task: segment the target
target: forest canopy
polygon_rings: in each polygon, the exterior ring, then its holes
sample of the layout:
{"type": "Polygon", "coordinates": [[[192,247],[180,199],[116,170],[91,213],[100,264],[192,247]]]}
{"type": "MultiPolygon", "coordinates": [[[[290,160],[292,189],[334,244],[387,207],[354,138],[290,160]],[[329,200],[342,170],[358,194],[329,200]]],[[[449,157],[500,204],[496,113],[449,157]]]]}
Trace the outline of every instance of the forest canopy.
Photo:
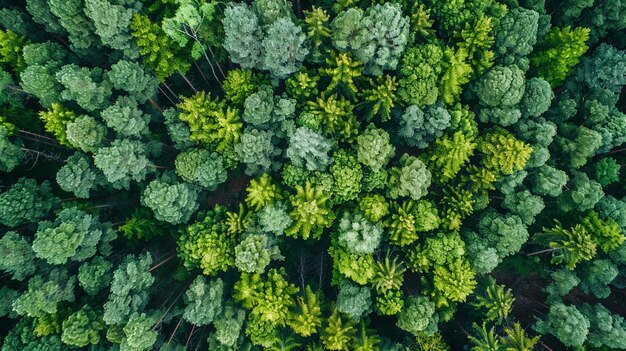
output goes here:
{"type": "Polygon", "coordinates": [[[185,350],[236,351],[439,351],[626,350],[626,179],[620,171],[626,161],[626,0],[337,0],[12,0],[0,4],[0,351],[180,351],[185,350]]]}

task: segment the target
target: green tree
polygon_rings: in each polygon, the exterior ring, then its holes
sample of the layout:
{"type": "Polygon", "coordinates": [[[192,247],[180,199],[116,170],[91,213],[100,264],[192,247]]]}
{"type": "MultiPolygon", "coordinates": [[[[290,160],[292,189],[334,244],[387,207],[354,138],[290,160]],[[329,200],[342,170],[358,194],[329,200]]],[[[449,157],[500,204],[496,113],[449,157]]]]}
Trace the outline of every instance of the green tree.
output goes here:
{"type": "Polygon", "coordinates": [[[237,110],[225,105],[224,102],[217,99],[212,99],[210,92],[200,91],[193,96],[185,99],[177,106],[181,111],[179,118],[188,124],[191,134],[189,139],[194,142],[207,145],[221,153],[238,142],[241,134],[243,125],[237,110]]]}
{"type": "Polygon", "coordinates": [[[157,318],[143,313],[133,313],[129,318],[127,324],[123,327],[124,337],[120,345],[120,351],[146,351],[152,349],[157,339],[158,333],[152,328],[157,318]]]}
{"type": "Polygon", "coordinates": [[[132,39],[129,27],[134,11],[119,4],[113,3],[107,0],[85,0],[84,5],[84,12],[93,22],[94,32],[99,36],[102,43],[116,50],[122,51],[128,58],[136,58],[138,55],[138,51],[132,39]]]}
{"type": "Polygon", "coordinates": [[[409,296],[402,310],[398,315],[398,320],[396,324],[398,327],[417,336],[422,333],[428,335],[432,335],[438,331],[439,316],[435,313],[435,304],[426,297],[424,296],[409,296]]]}
{"type": "Polygon", "coordinates": [[[222,306],[223,284],[222,280],[218,278],[207,282],[206,278],[200,275],[196,277],[187,289],[184,297],[185,307],[183,317],[185,320],[197,326],[204,326],[214,321],[217,316],[222,312],[222,306]]]}
{"type": "Polygon", "coordinates": [[[477,145],[473,138],[461,132],[456,132],[453,134],[444,136],[435,140],[431,147],[422,155],[422,159],[428,165],[429,169],[434,176],[433,179],[439,182],[443,183],[453,178],[461,169],[464,164],[469,161],[470,157],[472,156],[477,145]]]}
{"type": "Polygon", "coordinates": [[[569,230],[563,228],[558,221],[554,228],[544,228],[543,232],[535,234],[533,240],[550,247],[556,252],[551,261],[556,264],[565,263],[570,270],[574,269],[579,262],[591,260],[595,256],[597,245],[593,240],[591,235],[582,225],[578,224],[569,230]]]}
{"type": "Polygon", "coordinates": [[[137,312],[142,310],[146,306],[149,292],[146,290],[151,287],[155,280],[154,276],[149,271],[152,260],[152,256],[148,253],[139,256],[131,255],[126,256],[116,270],[114,271],[110,286],[110,293],[107,301],[104,305],[103,321],[110,326],[112,324],[119,325],[128,320],[128,317],[132,315],[136,317],[137,312]]]}
{"type": "MultiPolygon", "coordinates": [[[[261,47],[263,51],[263,58],[262,65],[263,69],[268,70],[273,77],[283,79],[297,71],[309,51],[304,45],[306,38],[300,26],[295,24],[288,18],[279,18],[268,27],[266,35],[261,42],[261,47]]],[[[242,36],[237,39],[241,40],[242,36]]]]}
{"type": "Polygon", "coordinates": [[[178,256],[181,258],[185,267],[190,270],[195,268],[200,267],[205,275],[210,276],[214,275],[219,271],[224,271],[235,265],[235,238],[227,230],[225,222],[226,218],[226,208],[217,205],[215,208],[200,216],[196,222],[186,227],[178,240],[177,245],[178,256]]]}
{"type": "Polygon", "coordinates": [[[70,207],[63,210],[58,213],[54,222],[46,221],[39,222],[38,228],[32,246],[37,257],[46,260],[49,264],[53,264],[57,265],[64,264],[69,260],[76,261],[82,261],[95,255],[97,250],[97,246],[101,240],[112,240],[111,236],[115,237],[113,230],[108,226],[100,223],[98,217],[93,216],[75,207],[70,207]]]}
{"type": "Polygon", "coordinates": [[[41,317],[46,314],[53,314],[57,312],[59,308],[59,304],[63,302],[72,302],[75,300],[74,287],[76,279],[75,276],[69,276],[67,271],[59,268],[56,268],[44,275],[34,275],[28,282],[28,288],[22,295],[13,302],[13,310],[19,315],[31,317],[41,317]]]}
{"type": "Polygon", "coordinates": [[[134,14],[130,23],[130,27],[137,46],[139,46],[142,58],[144,64],[155,72],[156,77],[161,81],[163,81],[177,71],[183,73],[189,69],[190,64],[187,60],[187,55],[184,55],[181,48],[169,37],[164,33],[160,26],[152,22],[148,16],[138,14],[134,14]],[[154,44],[158,41],[158,45],[154,44]]]}
{"type": "Polygon", "coordinates": [[[101,69],[96,68],[92,69],[84,67],[80,67],[74,64],[66,64],[55,75],[57,80],[64,88],[60,95],[60,97],[67,101],[74,101],[82,108],[90,112],[101,109],[107,106],[112,92],[112,88],[111,83],[106,80],[101,69]]]}
{"type": "Polygon", "coordinates": [[[130,185],[131,180],[139,182],[144,180],[147,175],[150,171],[151,164],[147,157],[146,145],[138,141],[127,139],[119,139],[112,142],[110,146],[106,147],[101,147],[94,156],[94,163],[96,167],[102,171],[107,180],[115,189],[128,189],[130,185]]]}
{"type": "Polygon", "coordinates": [[[574,306],[567,306],[562,303],[556,303],[551,306],[546,320],[539,320],[532,327],[541,334],[552,334],[562,343],[566,346],[571,347],[579,347],[583,345],[589,332],[590,324],[589,320],[574,306]]]}
{"type": "Polygon", "coordinates": [[[321,332],[320,338],[324,346],[330,350],[348,350],[352,344],[356,336],[356,329],[350,319],[342,318],[342,316],[337,309],[333,309],[333,312],[327,321],[321,332]]]}
{"type": "Polygon", "coordinates": [[[360,254],[372,254],[378,247],[381,240],[383,229],[378,225],[371,223],[358,214],[350,214],[349,212],[345,212],[339,222],[338,229],[338,242],[345,247],[348,251],[360,254]]]}
{"type": "Polygon", "coordinates": [[[450,114],[441,103],[427,106],[425,111],[414,105],[409,106],[400,117],[398,135],[401,136],[408,145],[420,148],[425,148],[436,139],[442,136],[445,129],[450,126],[450,114]]]}
{"type": "Polygon", "coordinates": [[[304,296],[298,296],[295,308],[292,311],[286,323],[299,335],[306,337],[310,336],[318,331],[322,325],[322,317],[320,296],[312,291],[311,287],[307,285],[304,291],[304,296]]]}
{"type": "Polygon", "coordinates": [[[393,199],[401,197],[407,196],[414,200],[418,200],[427,194],[431,181],[431,174],[422,161],[415,157],[405,154],[400,159],[400,167],[396,167],[392,168],[388,185],[388,196],[393,199]]]}
{"type": "Polygon", "coordinates": [[[509,10],[504,17],[500,20],[499,25],[495,33],[495,39],[494,50],[498,60],[506,65],[513,64],[518,65],[521,69],[526,70],[529,65],[529,60],[525,57],[532,52],[537,40],[537,34],[540,14],[533,10],[520,7],[509,10]]]}
{"type": "Polygon", "coordinates": [[[145,189],[141,197],[141,203],[152,210],[156,219],[173,224],[177,224],[186,223],[198,207],[197,198],[199,193],[190,184],[178,181],[173,177],[166,175],[159,179],[156,179],[149,183],[145,189]]]}
{"type": "Polygon", "coordinates": [[[601,304],[590,305],[585,303],[581,306],[580,311],[585,317],[589,319],[589,334],[586,343],[593,347],[605,347],[618,349],[626,347],[626,327],[624,324],[624,318],[618,314],[613,314],[601,304]]]}
{"type": "Polygon", "coordinates": [[[0,253],[3,253],[0,257],[0,269],[10,274],[13,279],[21,281],[25,279],[34,273],[36,269],[35,258],[35,254],[31,247],[31,245],[26,238],[13,231],[8,231],[0,239],[0,253]]]}
{"type": "Polygon", "coordinates": [[[235,247],[235,265],[240,271],[250,273],[263,273],[271,261],[271,260],[284,259],[284,258],[280,253],[279,247],[273,244],[270,238],[265,235],[253,234],[248,236],[235,247]]]}
{"type": "Polygon", "coordinates": [[[366,286],[359,286],[352,283],[347,280],[342,280],[339,285],[339,292],[337,296],[337,301],[336,308],[338,311],[347,315],[351,318],[356,321],[368,315],[372,310],[372,301],[370,288],[366,286]]]}
{"type": "Polygon", "coordinates": [[[329,203],[329,198],[318,188],[313,188],[307,180],[305,187],[296,186],[296,194],[290,197],[290,201],[292,208],[290,215],[294,222],[290,227],[285,230],[286,235],[294,237],[302,237],[305,241],[311,237],[318,240],[321,236],[323,229],[331,226],[334,219],[334,214],[329,203]]]}
{"type": "Polygon", "coordinates": [[[67,345],[79,347],[85,347],[91,344],[98,344],[100,340],[100,333],[105,327],[104,323],[99,315],[93,309],[86,305],[77,311],[71,314],[68,318],[63,321],[61,340],[67,345]]]}
{"type": "Polygon", "coordinates": [[[58,170],[56,177],[57,184],[65,191],[73,193],[76,197],[85,198],[89,198],[90,192],[99,182],[99,178],[93,167],[89,158],[84,154],[78,152],[66,159],[66,164],[58,170]]]}
{"type": "Polygon", "coordinates": [[[108,287],[113,277],[113,264],[105,259],[101,256],[95,256],[91,261],[87,261],[81,264],[78,270],[77,278],[80,286],[90,295],[95,295],[103,289],[108,287]]]}
{"type": "Polygon", "coordinates": [[[523,169],[533,150],[531,146],[515,138],[512,134],[501,128],[496,128],[482,138],[478,144],[478,150],[482,153],[483,157],[482,161],[485,167],[496,173],[510,174],[516,171],[523,169]]]}
{"type": "Polygon", "coordinates": [[[406,49],[402,57],[402,62],[400,66],[400,77],[399,82],[398,95],[406,104],[415,105],[419,108],[430,105],[436,102],[438,95],[438,84],[439,78],[443,70],[442,64],[443,58],[443,51],[440,46],[433,44],[425,44],[412,47],[406,49]]]}
{"type": "Polygon", "coordinates": [[[39,118],[44,122],[44,126],[47,132],[51,133],[63,145],[71,146],[71,145],[66,136],[66,128],[69,123],[76,119],[76,114],[70,110],[57,103],[52,103],[51,108],[47,111],[39,111],[39,118]]]}
{"type": "Polygon", "coordinates": [[[310,171],[319,170],[324,170],[331,162],[331,158],[327,155],[331,148],[331,142],[321,135],[305,126],[297,128],[290,138],[288,147],[285,154],[295,166],[304,167],[310,171]]]}
{"type": "Polygon", "coordinates": [[[5,172],[11,172],[15,167],[19,165],[22,155],[22,151],[19,144],[14,143],[9,140],[9,136],[12,134],[8,128],[4,125],[0,125],[0,171],[5,172]]]}
{"type": "MultiPolygon", "coordinates": [[[[153,76],[145,72],[143,66],[138,63],[125,60],[121,60],[111,66],[111,70],[107,74],[108,79],[113,85],[115,89],[126,91],[134,99],[142,103],[154,95],[155,93],[158,82],[153,76]]],[[[102,0],[94,0],[98,2],[102,0]]]]}
{"type": "Polygon", "coordinates": [[[588,28],[580,27],[572,28],[568,26],[563,28],[553,27],[539,42],[530,58],[531,67],[536,70],[539,76],[549,82],[552,87],[560,85],[569,75],[573,67],[578,64],[581,56],[587,51],[588,47],[585,43],[588,41],[590,32],[588,28]]]}
{"type": "Polygon", "coordinates": [[[494,322],[498,324],[502,324],[508,316],[512,309],[513,305],[514,299],[511,289],[507,289],[502,285],[496,284],[495,278],[489,277],[483,294],[476,294],[476,300],[473,304],[476,308],[483,309],[485,313],[486,320],[494,322]]]}
{"type": "Polygon", "coordinates": [[[212,153],[205,149],[200,149],[192,148],[177,155],[175,162],[176,169],[176,173],[182,179],[187,182],[197,184],[209,190],[214,190],[227,179],[227,173],[222,156],[216,153],[212,153]]]}
{"type": "Polygon", "coordinates": [[[93,153],[98,151],[105,139],[107,131],[105,126],[92,117],[84,115],[82,115],[67,124],[65,134],[67,141],[70,145],[83,151],[93,153]]]}
{"type": "Polygon", "coordinates": [[[51,209],[55,207],[59,202],[59,198],[53,195],[51,186],[48,181],[44,181],[39,185],[36,180],[28,178],[21,178],[8,189],[0,194],[0,223],[9,227],[15,227],[27,223],[35,223],[47,216],[51,209]]]}
{"type": "Polygon", "coordinates": [[[333,31],[333,45],[341,51],[349,50],[354,53],[355,57],[365,64],[365,74],[379,75],[382,71],[396,68],[409,38],[409,19],[403,16],[400,5],[386,2],[384,5],[377,4],[370,7],[364,15],[361,9],[352,8],[339,14],[330,24],[333,31]]]}

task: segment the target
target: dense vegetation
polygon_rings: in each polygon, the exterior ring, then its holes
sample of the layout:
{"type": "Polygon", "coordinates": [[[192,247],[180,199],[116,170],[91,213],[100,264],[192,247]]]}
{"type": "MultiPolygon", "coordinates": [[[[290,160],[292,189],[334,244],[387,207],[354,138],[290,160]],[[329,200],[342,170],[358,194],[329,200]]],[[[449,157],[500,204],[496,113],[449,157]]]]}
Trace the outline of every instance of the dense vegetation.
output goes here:
{"type": "Polygon", "coordinates": [[[626,162],[626,113],[622,87],[626,82],[626,0],[321,0],[317,1],[255,0],[247,2],[205,0],[3,0],[0,10],[0,279],[0,351],[121,350],[203,350],[498,351],[626,349],[626,181],[620,170],[626,162]]]}

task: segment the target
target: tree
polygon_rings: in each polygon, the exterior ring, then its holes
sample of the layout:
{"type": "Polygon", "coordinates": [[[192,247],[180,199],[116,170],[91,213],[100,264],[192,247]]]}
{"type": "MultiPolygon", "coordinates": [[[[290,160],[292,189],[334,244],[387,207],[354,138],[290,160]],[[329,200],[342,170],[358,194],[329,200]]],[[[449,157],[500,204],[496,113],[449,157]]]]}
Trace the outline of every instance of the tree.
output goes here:
{"type": "Polygon", "coordinates": [[[381,227],[366,220],[358,214],[351,214],[346,211],[339,222],[338,231],[338,242],[351,252],[359,254],[370,254],[374,252],[379,245],[383,231],[381,227]]]}
{"type": "Polygon", "coordinates": [[[0,30],[0,65],[16,72],[20,72],[25,68],[26,64],[21,52],[23,47],[29,43],[26,38],[7,29],[6,31],[0,30]]]}
{"type": "Polygon", "coordinates": [[[289,140],[289,145],[285,154],[295,166],[304,167],[310,171],[323,170],[331,163],[331,158],[327,155],[331,148],[331,142],[321,135],[305,126],[297,128],[289,140]]]}
{"type": "Polygon", "coordinates": [[[585,303],[581,306],[580,311],[585,317],[589,319],[589,334],[586,343],[594,347],[600,347],[604,346],[617,349],[626,347],[626,327],[624,324],[624,318],[620,315],[611,313],[607,308],[600,304],[590,305],[585,303]]]}
{"type": "Polygon", "coordinates": [[[554,97],[554,93],[553,93],[549,83],[545,80],[541,78],[536,77],[526,81],[526,86],[522,100],[520,102],[520,109],[523,116],[538,117],[548,110],[554,97]]]}
{"type": "Polygon", "coordinates": [[[284,259],[284,258],[280,253],[280,248],[274,244],[268,236],[260,234],[253,234],[248,236],[235,247],[235,265],[241,272],[254,273],[263,273],[271,261],[271,260],[284,259]]]}
{"type": "Polygon", "coordinates": [[[191,134],[189,139],[194,142],[207,145],[221,153],[238,142],[242,131],[242,123],[237,110],[225,105],[224,102],[217,99],[212,99],[210,92],[200,91],[191,97],[183,99],[182,103],[178,105],[180,112],[179,118],[188,124],[191,134]]]}
{"type": "Polygon", "coordinates": [[[409,200],[393,206],[391,213],[391,217],[386,224],[389,231],[389,237],[392,243],[396,245],[403,246],[409,245],[417,240],[419,232],[430,231],[439,228],[440,220],[435,204],[427,200],[413,201],[409,200]]]}
{"type": "Polygon", "coordinates": [[[271,168],[275,168],[272,159],[282,151],[276,148],[272,142],[274,136],[274,132],[248,128],[241,134],[240,141],[234,147],[234,151],[238,159],[246,165],[245,173],[249,175],[253,175],[269,171],[271,168]]]}
{"type": "MultiPolygon", "coordinates": [[[[237,105],[243,105],[246,99],[251,96],[255,95],[255,92],[261,91],[261,87],[267,84],[267,77],[262,74],[254,72],[251,69],[237,68],[228,71],[225,79],[223,83],[223,86],[225,94],[225,98],[229,101],[237,105]]],[[[244,121],[245,119],[245,108],[244,110],[244,121]]]]}
{"type": "MultiPolygon", "coordinates": [[[[63,65],[55,75],[57,80],[64,88],[60,96],[67,101],[75,101],[82,108],[90,112],[104,108],[108,103],[113,90],[111,84],[103,77],[102,70],[97,68],[91,69],[84,67],[80,67],[74,64],[63,65]]],[[[54,2],[59,0],[50,0],[54,2]]]]}
{"type": "Polygon", "coordinates": [[[128,139],[119,139],[113,141],[109,147],[101,147],[94,156],[94,163],[96,167],[102,171],[108,181],[115,189],[128,189],[130,185],[131,180],[139,182],[144,180],[147,175],[150,171],[150,163],[147,157],[147,153],[146,146],[140,142],[128,139]]]}
{"type": "Polygon", "coordinates": [[[582,291],[588,294],[592,294],[598,298],[606,298],[611,294],[611,290],[608,285],[617,277],[619,272],[617,266],[607,259],[596,259],[584,264],[581,268],[579,276],[580,278],[580,287],[582,291]]]}
{"type": "Polygon", "coordinates": [[[385,198],[381,195],[377,194],[370,195],[365,195],[359,199],[359,209],[362,214],[364,218],[371,222],[376,223],[382,219],[389,214],[389,204],[385,198]]]}
{"type": "Polygon", "coordinates": [[[427,194],[431,181],[431,173],[426,167],[424,163],[415,157],[404,154],[400,159],[400,167],[392,167],[388,185],[388,196],[393,199],[401,197],[407,196],[414,200],[418,200],[427,194]]]}
{"type": "Polygon", "coordinates": [[[357,137],[357,155],[358,161],[367,166],[375,172],[376,172],[383,168],[395,154],[395,147],[390,142],[388,133],[381,129],[375,127],[371,123],[362,134],[357,137]]]}
{"type": "Polygon", "coordinates": [[[207,282],[206,278],[198,275],[187,289],[184,297],[185,307],[183,318],[187,321],[197,326],[202,326],[207,325],[212,322],[222,311],[222,303],[223,285],[222,280],[218,278],[214,280],[207,282]]]}
{"type": "Polygon", "coordinates": [[[35,259],[35,255],[28,240],[17,233],[12,231],[9,231],[4,234],[0,240],[0,253],[3,253],[0,257],[0,269],[10,274],[13,279],[21,281],[33,274],[36,270],[35,259]]]}
{"type": "Polygon", "coordinates": [[[432,335],[438,331],[438,326],[439,318],[435,311],[435,304],[426,297],[424,296],[409,296],[402,310],[398,315],[398,320],[396,324],[398,327],[415,335],[423,333],[427,335],[432,335]]]}
{"type": "Polygon", "coordinates": [[[107,77],[113,85],[115,89],[123,90],[129,93],[130,97],[142,103],[154,95],[158,81],[152,76],[146,73],[141,65],[137,63],[124,60],[121,60],[111,66],[111,70],[107,73],[107,77]]]}
{"type": "Polygon", "coordinates": [[[593,180],[590,180],[586,174],[581,172],[573,172],[574,178],[567,183],[568,190],[562,193],[557,199],[557,203],[562,210],[566,212],[574,210],[582,212],[593,208],[598,201],[605,195],[600,184],[593,180]]]}
{"type": "MultiPolygon", "coordinates": [[[[267,30],[266,35],[261,42],[261,47],[263,51],[263,58],[262,65],[263,69],[268,70],[273,77],[283,79],[297,71],[309,51],[304,45],[306,37],[302,32],[301,27],[295,24],[288,18],[279,18],[273,22],[267,30]]],[[[241,36],[237,39],[241,40],[241,36]]]]}
{"type": "Polygon", "coordinates": [[[95,255],[97,250],[97,246],[101,240],[111,240],[111,234],[108,232],[113,230],[106,225],[100,224],[99,219],[75,207],[70,207],[58,212],[55,222],[43,221],[39,222],[37,232],[33,241],[32,247],[37,257],[45,260],[50,264],[58,265],[65,264],[68,260],[77,261],[82,261],[95,255]]]}
{"type": "Polygon", "coordinates": [[[324,228],[327,228],[331,226],[335,216],[328,201],[329,197],[323,193],[320,189],[312,187],[308,181],[305,186],[296,185],[296,194],[290,197],[290,201],[292,208],[290,215],[294,222],[290,227],[285,230],[285,234],[292,237],[302,237],[305,241],[310,237],[316,239],[320,238],[324,228]]]}
{"type": "Polygon", "coordinates": [[[337,298],[337,303],[336,308],[338,311],[347,315],[354,320],[357,321],[362,318],[371,313],[372,303],[370,287],[365,286],[361,287],[346,280],[342,280],[339,285],[339,292],[337,298]]]}
{"type": "Polygon", "coordinates": [[[90,295],[95,295],[103,289],[108,287],[109,283],[113,277],[113,264],[105,259],[101,256],[95,256],[91,261],[87,261],[81,264],[78,271],[77,277],[79,285],[90,295]]]}
{"type": "Polygon", "coordinates": [[[548,246],[558,252],[552,258],[551,262],[556,264],[565,263],[570,270],[574,269],[579,262],[591,260],[595,255],[597,246],[590,234],[582,225],[578,224],[569,230],[563,228],[558,221],[554,228],[544,228],[543,232],[535,234],[533,240],[548,246]]]}
{"type": "Polygon", "coordinates": [[[227,232],[225,223],[226,217],[226,209],[217,205],[216,207],[198,218],[196,222],[186,227],[183,233],[179,238],[177,244],[178,257],[181,258],[185,267],[190,270],[199,267],[202,269],[204,274],[208,276],[214,275],[220,271],[224,271],[235,265],[235,238],[227,232]]]}
{"type": "Polygon", "coordinates": [[[436,139],[442,136],[445,129],[450,126],[450,115],[443,105],[439,103],[427,107],[425,111],[422,110],[415,105],[410,105],[400,117],[398,135],[402,137],[409,146],[414,146],[422,149],[425,148],[436,139]]]}
{"type": "Polygon", "coordinates": [[[361,166],[357,161],[357,157],[342,150],[338,150],[334,155],[333,163],[330,167],[330,172],[333,181],[332,186],[332,198],[333,203],[342,203],[356,199],[361,191],[361,181],[363,177],[363,171],[361,166]]]}
{"type": "Polygon", "coordinates": [[[59,198],[53,195],[49,181],[44,181],[38,185],[36,180],[28,178],[21,178],[7,190],[0,194],[0,223],[9,227],[15,227],[27,223],[35,223],[47,216],[51,209],[55,207],[59,202],[59,198]]]}
{"type": "Polygon", "coordinates": [[[516,107],[521,101],[524,94],[525,87],[524,72],[515,65],[509,66],[496,66],[492,68],[480,78],[476,82],[474,90],[482,106],[484,106],[479,115],[481,122],[491,122],[506,126],[512,125],[520,118],[521,114],[516,107]]]}
{"type": "Polygon", "coordinates": [[[343,318],[337,309],[333,309],[333,313],[329,317],[325,326],[322,330],[320,337],[323,344],[328,350],[348,350],[356,336],[356,329],[350,319],[343,318]]]}
{"type": "Polygon", "coordinates": [[[151,254],[147,253],[139,256],[131,255],[126,256],[113,274],[108,301],[104,305],[104,310],[103,319],[106,324],[120,325],[132,315],[136,317],[136,313],[141,310],[147,305],[148,293],[147,289],[151,287],[155,280],[149,270],[152,263],[152,259],[151,254]]]}
{"type": "Polygon", "coordinates": [[[551,306],[547,319],[537,321],[532,327],[541,334],[552,334],[562,343],[566,346],[571,347],[581,347],[587,338],[590,326],[589,320],[574,306],[567,306],[562,303],[556,303],[551,306]]]}
{"type": "Polygon", "coordinates": [[[365,64],[365,73],[378,76],[384,70],[395,69],[409,38],[409,19],[403,16],[399,5],[390,3],[382,5],[377,4],[370,7],[364,16],[362,10],[355,8],[342,12],[330,23],[334,32],[333,41],[334,46],[341,51],[351,50],[356,58],[365,64]]]}
{"type": "Polygon", "coordinates": [[[324,134],[325,136],[343,141],[353,141],[358,133],[359,122],[356,118],[353,112],[354,106],[350,101],[337,94],[333,94],[327,98],[319,97],[314,101],[307,101],[307,110],[309,114],[305,115],[305,124],[311,128],[324,134]]]}
{"type": "Polygon", "coordinates": [[[0,171],[5,172],[11,172],[15,167],[19,165],[22,154],[22,150],[17,144],[13,143],[9,140],[9,136],[12,134],[6,126],[0,124],[0,171]]]}
{"type": "Polygon", "coordinates": [[[67,271],[59,268],[50,270],[46,275],[34,275],[28,282],[28,289],[18,298],[13,303],[13,310],[20,315],[31,317],[41,317],[46,314],[53,314],[57,312],[59,303],[64,302],[73,302],[75,298],[74,291],[74,287],[76,278],[69,275],[67,271]]]}
{"type": "Polygon", "coordinates": [[[448,300],[455,302],[465,302],[468,296],[473,292],[476,285],[475,274],[467,260],[460,257],[443,266],[439,265],[435,267],[434,272],[433,284],[436,291],[439,295],[448,300]]]}
{"type": "Polygon", "coordinates": [[[583,126],[577,126],[563,122],[559,127],[559,134],[555,137],[555,141],[552,145],[552,149],[557,153],[565,166],[573,168],[579,168],[587,163],[589,159],[595,155],[602,145],[603,141],[603,137],[601,133],[583,126]]]}
{"type": "Polygon", "coordinates": [[[588,47],[585,43],[588,41],[590,32],[588,28],[580,27],[572,28],[568,26],[562,28],[554,27],[541,39],[530,58],[531,67],[536,70],[539,76],[549,82],[552,87],[556,87],[566,79],[574,66],[578,64],[581,56],[587,51],[588,47]]]}
{"type": "Polygon", "coordinates": [[[165,175],[162,178],[154,180],[148,184],[141,197],[141,204],[153,210],[156,219],[173,224],[177,224],[186,223],[198,207],[197,198],[199,193],[190,184],[178,181],[173,177],[165,175]]]}
{"type": "Polygon", "coordinates": [[[421,157],[424,162],[428,165],[429,169],[434,176],[433,179],[440,183],[444,183],[452,178],[460,171],[462,166],[467,162],[473,154],[477,145],[473,138],[461,132],[456,132],[453,134],[444,136],[435,140],[431,147],[421,157]]]}
{"type": "Polygon", "coordinates": [[[484,295],[477,295],[476,300],[472,305],[478,308],[485,310],[485,314],[486,320],[494,322],[498,324],[502,324],[508,316],[512,309],[514,300],[513,294],[511,293],[511,289],[505,289],[504,286],[496,284],[496,280],[489,276],[484,295]]]}
{"type": "Polygon", "coordinates": [[[176,170],[176,174],[181,177],[184,181],[200,185],[210,191],[214,190],[227,179],[227,173],[222,156],[214,152],[212,153],[205,149],[192,148],[177,155],[175,162],[176,170]]]}
{"type": "Polygon", "coordinates": [[[304,296],[298,296],[296,306],[292,311],[286,323],[299,335],[306,337],[316,334],[322,325],[322,317],[320,295],[313,292],[310,286],[307,285],[304,291],[304,296]]]}
{"type": "Polygon", "coordinates": [[[105,326],[99,315],[92,309],[86,305],[79,310],[71,314],[68,318],[63,321],[61,340],[67,345],[79,347],[85,347],[91,344],[95,345],[99,343],[100,339],[100,331],[104,329],[105,326]]]}
{"type": "Polygon", "coordinates": [[[494,247],[497,251],[500,258],[512,255],[518,252],[523,244],[528,240],[529,235],[526,227],[519,216],[510,214],[502,215],[495,212],[486,212],[481,217],[478,226],[480,236],[488,243],[488,247],[494,247]]]}
{"type": "Polygon", "coordinates": [[[293,219],[289,216],[289,212],[287,210],[287,206],[282,203],[276,202],[264,207],[261,211],[256,214],[260,225],[263,232],[270,233],[277,236],[283,235],[286,229],[292,225],[293,219]]]}
{"type": "Polygon", "coordinates": [[[52,103],[51,108],[47,111],[39,111],[39,117],[44,123],[46,131],[54,135],[55,137],[61,144],[71,146],[70,142],[67,140],[66,131],[67,125],[77,118],[76,114],[72,111],[65,108],[61,105],[57,103],[52,103]]]}
{"type": "Polygon", "coordinates": [[[605,157],[600,159],[594,163],[594,168],[595,172],[594,179],[595,180],[604,187],[616,182],[620,179],[620,174],[621,165],[613,158],[605,157]]]}
{"type": "Polygon", "coordinates": [[[498,173],[509,174],[519,170],[523,169],[530,156],[532,151],[532,147],[515,138],[511,133],[501,128],[497,127],[480,140],[478,144],[478,149],[483,155],[483,163],[486,168],[498,173]]]}
{"type": "Polygon", "coordinates": [[[420,109],[436,102],[438,95],[438,81],[443,69],[442,65],[443,57],[443,51],[440,46],[433,44],[427,44],[411,47],[406,49],[402,57],[402,62],[400,66],[400,77],[399,82],[398,95],[406,104],[415,105],[420,109]]]}
{"type": "Polygon", "coordinates": [[[120,351],[146,351],[152,349],[157,339],[157,333],[153,328],[156,318],[144,313],[133,313],[129,318],[127,324],[123,327],[124,337],[120,346],[120,351]]]}
{"type": "Polygon", "coordinates": [[[109,128],[110,128],[121,135],[127,137],[136,137],[146,134],[150,117],[149,115],[145,114],[140,110],[136,101],[128,96],[120,96],[116,101],[116,103],[108,107],[101,112],[101,116],[109,128]]]}
{"type": "Polygon", "coordinates": [[[499,61],[506,65],[515,64],[523,70],[527,69],[529,65],[529,60],[525,57],[532,52],[537,40],[538,25],[540,14],[533,10],[520,7],[509,10],[504,17],[500,20],[499,25],[496,31],[494,49],[499,61]]]}
{"type": "Polygon", "coordinates": [[[247,193],[245,201],[247,206],[259,210],[273,203],[278,200],[282,199],[281,191],[277,184],[272,179],[268,173],[265,173],[260,176],[250,181],[250,183],[246,189],[247,193]]]}
{"type": "Polygon", "coordinates": [[[502,204],[504,208],[508,209],[513,214],[519,216],[525,225],[531,225],[535,222],[535,217],[541,213],[545,207],[543,199],[539,196],[531,194],[528,190],[523,190],[523,191],[507,193],[502,204]]]}
{"type": "Polygon", "coordinates": [[[231,305],[225,305],[222,313],[217,315],[214,320],[214,325],[216,330],[214,336],[219,343],[227,347],[234,347],[239,338],[245,318],[245,311],[236,308],[231,305]]]}
{"type": "Polygon", "coordinates": [[[244,68],[253,68],[257,67],[261,64],[262,56],[261,38],[262,34],[259,19],[250,6],[244,3],[234,3],[228,5],[224,11],[224,18],[222,21],[224,29],[225,37],[223,45],[229,54],[232,62],[239,64],[244,68]]]}
{"type": "Polygon", "coordinates": [[[391,111],[395,104],[396,98],[397,81],[396,77],[385,75],[368,81],[372,87],[363,91],[362,96],[367,105],[366,106],[366,118],[370,121],[375,115],[380,115],[381,121],[388,121],[391,117],[391,111]]]}
{"type": "Polygon", "coordinates": [[[86,152],[94,153],[98,151],[106,137],[106,127],[90,116],[82,115],[67,124],[65,134],[67,138],[67,142],[72,146],[86,152]]]}
{"type": "Polygon", "coordinates": [[[162,81],[176,72],[184,73],[189,69],[190,64],[187,60],[187,55],[184,55],[181,48],[168,36],[163,31],[160,26],[152,22],[148,16],[135,13],[130,23],[130,28],[135,41],[140,50],[143,62],[148,67],[153,70],[157,78],[162,81]],[[154,44],[158,42],[158,46],[154,44]]]}
{"type": "Polygon", "coordinates": [[[57,184],[65,191],[73,193],[76,196],[82,198],[89,198],[90,190],[94,188],[98,183],[99,178],[97,173],[94,170],[89,158],[84,154],[77,152],[68,158],[65,165],[58,170],[56,177],[57,184]]]}
{"type": "Polygon", "coordinates": [[[84,13],[92,20],[95,33],[99,36],[102,43],[114,49],[122,51],[128,58],[136,58],[138,55],[137,49],[133,42],[129,27],[134,11],[131,9],[111,2],[107,0],[85,0],[84,7],[84,13]]]}

